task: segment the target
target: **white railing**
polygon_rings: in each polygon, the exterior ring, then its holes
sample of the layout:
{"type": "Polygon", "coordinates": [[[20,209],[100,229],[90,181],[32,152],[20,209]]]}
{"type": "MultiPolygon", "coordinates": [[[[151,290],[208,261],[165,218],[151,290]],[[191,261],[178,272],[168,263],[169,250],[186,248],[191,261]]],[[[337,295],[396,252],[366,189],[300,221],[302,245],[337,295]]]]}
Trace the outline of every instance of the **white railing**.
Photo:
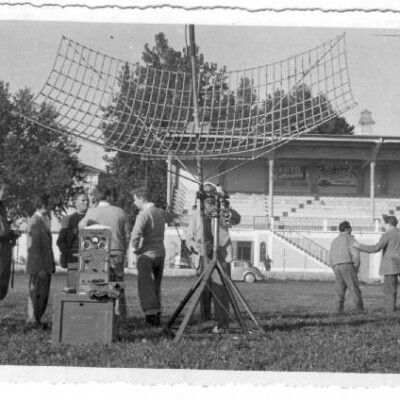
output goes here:
{"type": "MultiPolygon", "coordinates": [[[[338,231],[338,226],[344,219],[325,219],[297,218],[285,217],[273,222],[273,230],[276,231],[325,232],[334,232],[338,231]]],[[[271,225],[268,217],[262,216],[242,215],[240,224],[231,227],[231,229],[241,229],[264,230],[270,229],[271,225]]],[[[374,222],[369,219],[356,219],[352,220],[350,216],[348,219],[352,227],[354,232],[380,232],[379,223],[376,221],[374,222]]],[[[187,227],[189,223],[190,215],[185,215],[175,220],[176,226],[187,227]]]]}

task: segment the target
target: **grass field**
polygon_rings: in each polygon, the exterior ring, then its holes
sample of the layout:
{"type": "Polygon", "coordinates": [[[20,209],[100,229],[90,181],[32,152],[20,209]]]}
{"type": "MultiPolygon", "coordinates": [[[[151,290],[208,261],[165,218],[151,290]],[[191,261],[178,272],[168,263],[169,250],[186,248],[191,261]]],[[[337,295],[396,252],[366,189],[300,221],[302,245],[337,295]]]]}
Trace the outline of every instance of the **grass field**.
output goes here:
{"type": "MultiPolygon", "coordinates": [[[[184,338],[177,345],[164,336],[161,329],[145,329],[137,296],[136,277],[127,276],[128,322],[121,328],[119,341],[108,345],[69,345],[51,346],[51,331],[39,331],[26,328],[27,278],[22,274],[16,276],[15,286],[0,305],[0,364],[26,365],[147,368],[172,368],[242,370],[363,372],[400,373],[400,316],[384,317],[381,309],[382,299],[382,284],[363,285],[362,290],[367,312],[359,315],[349,312],[341,316],[332,315],[334,296],[333,282],[268,282],[253,284],[238,284],[239,288],[266,331],[266,335],[261,337],[255,334],[228,337],[218,334],[205,338],[184,338]]],[[[165,278],[163,282],[163,302],[165,318],[172,313],[193,283],[193,278],[165,278]]],[[[52,293],[60,293],[65,281],[65,275],[58,274],[53,277],[52,293]]],[[[52,307],[50,302],[44,321],[51,323],[52,307]]]]}

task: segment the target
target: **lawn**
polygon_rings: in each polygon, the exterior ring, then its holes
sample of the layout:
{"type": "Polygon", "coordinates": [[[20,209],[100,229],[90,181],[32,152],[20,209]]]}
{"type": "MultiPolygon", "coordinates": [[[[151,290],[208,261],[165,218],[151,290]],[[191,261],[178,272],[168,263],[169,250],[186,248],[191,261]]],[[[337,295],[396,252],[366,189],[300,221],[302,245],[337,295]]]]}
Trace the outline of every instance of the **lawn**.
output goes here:
{"type": "MultiPolygon", "coordinates": [[[[15,286],[4,301],[0,303],[0,365],[28,365],[144,368],[171,368],[241,370],[359,372],[400,373],[400,316],[384,317],[381,310],[382,298],[382,284],[363,285],[362,290],[367,312],[359,315],[349,312],[341,316],[332,315],[334,295],[333,282],[287,282],[275,281],[253,284],[240,283],[238,287],[266,331],[264,337],[253,333],[246,335],[215,335],[193,339],[185,336],[177,345],[163,334],[161,329],[145,329],[136,290],[136,277],[127,276],[128,318],[127,324],[121,328],[119,341],[106,345],[67,345],[51,346],[51,331],[39,331],[26,328],[27,279],[23,274],[15,276],[15,286]]],[[[189,278],[164,278],[163,285],[164,320],[173,312],[194,281],[189,278]]],[[[65,281],[65,275],[58,274],[53,277],[52,293],[60,293],[65,281]]],[[[44,320],[51,323],[52,307],[50,302],[44,320]]]]}

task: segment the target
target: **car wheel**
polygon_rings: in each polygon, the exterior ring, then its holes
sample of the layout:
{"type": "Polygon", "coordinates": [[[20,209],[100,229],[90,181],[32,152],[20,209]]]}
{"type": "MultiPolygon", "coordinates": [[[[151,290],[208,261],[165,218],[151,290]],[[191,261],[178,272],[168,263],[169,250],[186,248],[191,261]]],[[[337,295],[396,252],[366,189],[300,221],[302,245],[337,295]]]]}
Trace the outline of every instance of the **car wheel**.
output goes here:
{"type": "Polygon", "coordinates": [[[249,273],[244,276],[244,282],[249,283],[254,283],[256,279],[255,275],[251,273],[249,273]]]}

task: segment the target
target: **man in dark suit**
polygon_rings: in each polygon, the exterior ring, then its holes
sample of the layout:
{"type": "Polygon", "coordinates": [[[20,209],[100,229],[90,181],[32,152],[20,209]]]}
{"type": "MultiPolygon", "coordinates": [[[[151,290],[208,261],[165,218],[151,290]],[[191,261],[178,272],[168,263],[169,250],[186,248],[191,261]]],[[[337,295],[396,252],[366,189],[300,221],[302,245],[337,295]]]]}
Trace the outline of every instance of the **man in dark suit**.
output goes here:
{"type": "Polygon", "coordinates": [[[76,292],[77,284],[77,277],[79,262],[78,254],[79,252],[79,230],[78,225],[85,215],[89,205],[89,199],[87,193],[78,193],[74,198],[74,204],[77,211],[67,216],[61,221],[61,227],[57,241],[57,245],[60,250],[60,264],[62,268],[67,268],[67,287],[63,290],[66,292],[76,292]]]}
{"type": "Polygon", "coordinates": [[[385,312],[390,313],[396,311],[398,276],[400,273],[400,231],[397,227],[398,221],[396,217],[391,215],[382,215],[385,232],[381,237],[378,243],[374,245],[366,245],[355,243],[354,246],[363,252],[371,253],[375,253],[382,250],[382,256],[380,264],[379,274],[384,276],[384,306],[385,312]]]}
{"type": "Polygon", "coordinates": [[[6,198],[8,190],[8,185],[4,178],[0,177],[0,300],[2,300],[6,297],[8,290],[10,278],[11,271],[12,255],[12,246],[11,235],[12,235],[7,217],[7,213],[3,203],[3,199],[6,198]]]}
{"type": "Polygon", "coordinates": [[[51,276],[55,269],[54,257],[52,247],[52,239],[49,216],[50,210],[50,197],[47,195],[38,195],[34,200],[35,212],[29,220],[27,227],[27,258],[26,271],[29,276],[28,322],[35,324],[35,327],[43,327],[41,319],[46,309],[50,290],[51,276]]]}

